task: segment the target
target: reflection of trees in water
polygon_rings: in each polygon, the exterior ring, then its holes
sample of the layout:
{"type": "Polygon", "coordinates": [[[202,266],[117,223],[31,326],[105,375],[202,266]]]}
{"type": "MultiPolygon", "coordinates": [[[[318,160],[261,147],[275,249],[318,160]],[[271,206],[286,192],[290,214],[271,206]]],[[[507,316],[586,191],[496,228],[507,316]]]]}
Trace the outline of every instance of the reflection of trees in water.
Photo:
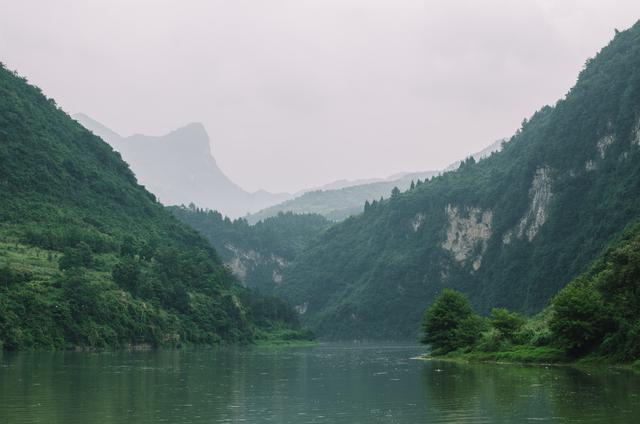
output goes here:
{"type": "Polygon", "coordinates": [[[152,352],[84,353],[5,353],[0,364],[0,423],[27,422],[103,423],[138,422],[236,422],[243,418],[250,422],[298,422],[303,412],[308,421],[315,415],[334,414],[343,423],[369,421],[413,423],[422,421],[466,422],[525,422],[527,418],[551,418],[555,421],[595,421],[611,423],[635,422],[634,418],[640,416],[640,375],[624,371],[581,370],[568,367],[532,367],[512,365],[466,364],[439,362],[416,363],[407,361],[404,354],[372,349],[319,349],[311,356],[303,350],[253,351],[242,348],[226,348],[152,352]]]}
{"type": "Polygon", "coordinates": [[[232,360],[226,368],[204,366],[203,360],[216,360],[216,355],[212,349],[211,353],[194,359],[190,351],[130,352],[102,353],[48,353],[18,354],[13,358],[3,357],[4,368],[1,372],[0,385],[0,397],[7,402],[0,410],[0,422],[12,422],[121,423],[123,419],[133,422],[182,422],[186,416],[204,414],[215,422],[225,410],[214,405],[228,405],[234,388],[228,384],[236,366],[232,360]]]}
{"type": "Polygon", "coordinates": [[[603,422],[612,423],[635,423],[640,415],[640,375],[624,370],[562,367],[558,371],[554,383],[550,388],[554,414],[571,419],[600,418],[603,422]]]}
{"type": "Polygon", "coordinates": [[[627,422],[634,417],[640,416],[640,376],[627,372],[595,370],[589,372],[569,367],[552,367],[482,364],[467,364],[448,362],[429,362],[425,367],[423,373],[427,405],[430,416],[453,422],[469,419],[491,422],[510,422],[528,419],[568,419],[607,418],[607,422],[627,422]]]}

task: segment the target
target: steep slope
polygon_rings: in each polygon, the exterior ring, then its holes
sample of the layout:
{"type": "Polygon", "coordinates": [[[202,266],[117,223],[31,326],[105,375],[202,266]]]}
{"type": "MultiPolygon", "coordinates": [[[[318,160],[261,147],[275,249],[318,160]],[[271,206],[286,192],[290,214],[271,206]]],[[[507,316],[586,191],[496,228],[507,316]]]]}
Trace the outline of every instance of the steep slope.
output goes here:
{"type": "Polygon", "coordinates": [[[156,137],[138,134],[127,137],[121,136],[86,115],[76,114],[73,118],[109,143],[114,149],[122,154],[123,158],[131,167],[140,182],[159,198],[163,203],[174,205],[195,203],[233,217],[241,216],[282,201],[288,198],[288,194],[273,194],[263,191],[252,193],[247,192],[229,179],[220,169],[211,153],[209,138],[201,123],[193,123],[162,136],[156,137]]]}
{"type": "Polygon", "coordinates": [[[464,161],[457,171],[446,173],[390,199],[372,204],[365,212],[329,229],[322,238],[307,249],[287,272],[279,291],[305,312],[304,318],[321,336],[336,338],[416,338],[423,311],[443,287],[455,288],[467,293],[480,311],[499,306],[526,312],[538,312],[554,294],[599,255],[605,246],[633,220],[640,216],[640,23],[617,35],[611,43],[586,64],[574,88],[553,107],[545,107],[533,115],[499,152],[477,163],[473,160],[464,161]]]}
{"type": "MultiPolygon", "coordinates": [[[[402,191],[409,189],[411,185],[419,180],[427,180],[443,172],[449,171],[458,167],[460,162],[458,161],[441,171],[429,171],[398,174],[384,179],[361,182],[338,181],[318,189],[307,191],[296,197],[262,210],[246,217],[250,223],[255,223],[263,219],[274,216],[282,212],[293,212],[298,214],[307,213],[320,214],[333,221],[341,221],[351,216],[361,213],[366,202],[388,197],[395,187],[402,191]]],[[[503,140],[499,140],[479,152],[472,155],[477,161],[500,149],[503,140]]]]}
{"type": "Polygon", "coordinates": [[[263,298],[239,286],[206,240],[178,221],[157,202],[154,196],[138,185],[128,166],[110,146],[71,119],[38,89],[2,66],[0,70],[0,235],[0,346],[6,349],[117,346],[131,344],[170,345],[227,341],[250,341],[276,321],[295,328],[296,314],[279,301],[263,298]]]}
{"type": "Polygon", "coordinates": [[[172,207],[168,208],[178,219],[192,227],[209,240],[237,278],[247,286],[255,288],[265,293],[270,293],[281,282],[284,270],[292,264],[305,247],[327,229],[332,224],[321,215],[305,214],[281,213],[274,217],[268,218],[254,225],[249,225],[247,221],[241,218],[232,221],[224,217],[218,211],[203,210],[191,205],[187,207],[172,207]]]}

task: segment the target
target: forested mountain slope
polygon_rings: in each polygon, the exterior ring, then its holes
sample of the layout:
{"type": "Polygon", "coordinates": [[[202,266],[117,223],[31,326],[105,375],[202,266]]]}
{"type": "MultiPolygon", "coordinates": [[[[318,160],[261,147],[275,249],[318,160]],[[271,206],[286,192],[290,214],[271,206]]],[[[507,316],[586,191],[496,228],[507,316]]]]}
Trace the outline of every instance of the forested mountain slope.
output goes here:
{"type": "Polygon", "coordinates": [[[382,202],[375,202],[363,213],[331,228],[304,252],[287,272],[279,291],[305,312],[304,319],[324,338],[417,338],[423,312],[444,286],[465,291],[480,311],[502,306],[528,313],[539,311],[558,290],[583,271],[628,224],[640,216],[640,23],[628,30],[616,34],[613,41],[585,65],[576,84],[563,99],[536,112],[504,146],[502,150],[479,162],[467,160],[454,172],[449,172],[382,202]]]}
{"type": "Polygon", "coordinates": [[[250,341],[274,325],[296,327],[296,313],[279,301],[260,297],[238,285],[208,242],[194,231],[174,218],[152,195],[139,185],[129,167],[111,147],[72,119],[36,88],[14,73],[0,66],[0,230],[0,346],[6,349],[120,346],[130,344],[175,345],[186,343],[213,343],[223,341],[250,341]]]}
{"type": "Polygon", "coordinates": [[[306,246],[319,237],[332,223],[320,215],[308,214],[279,213],[276,217],[270,217],[251,226],[245,219],[239,218],[233,221],[216,211],[204,210],[190,205],[181,207],[173,206],[168,208],[178,219],[195,229],[210,241],[224,262],[244,284],[268,294],[282,282],[284,270],[291,265],[306,246]]]}

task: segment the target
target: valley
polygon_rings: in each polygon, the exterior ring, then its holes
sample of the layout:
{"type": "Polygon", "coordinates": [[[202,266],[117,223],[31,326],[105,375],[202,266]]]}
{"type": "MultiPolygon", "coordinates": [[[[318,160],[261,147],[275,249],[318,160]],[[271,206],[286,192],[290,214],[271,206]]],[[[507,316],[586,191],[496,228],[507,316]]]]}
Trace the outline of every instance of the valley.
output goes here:
{"type": "Polygon", "coordinates": [[[458,5],[438,18],[439,4],[326,3],[252,5],[236,10],[235,2],[110,6],[67,4],[64,13],[71,23],[60,25],[52,6],[12,4],[16,25],[0,16],[0,47],[12,53],[0,66],[0,422],[12,424],[150,422],[350,423],[473,423],[530,421],[636,423],[640,407],[640,25],[581,4],[568,7],[533,0],[529,7],[458,5]],[[627,22],[604,38],[600,27],[627,22]],[[115,131],[88,115],[103,117],[115,131]],[[526,107],[527,118],[513,120],[526,107]]]}

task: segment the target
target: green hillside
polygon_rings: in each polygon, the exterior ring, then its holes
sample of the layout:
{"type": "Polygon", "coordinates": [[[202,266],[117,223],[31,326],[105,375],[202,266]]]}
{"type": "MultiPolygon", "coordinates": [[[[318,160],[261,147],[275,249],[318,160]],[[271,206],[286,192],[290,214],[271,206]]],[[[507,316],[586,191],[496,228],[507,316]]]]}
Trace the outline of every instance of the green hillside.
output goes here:
{"type": "MultiPolygon", "coordinates": [[[[444,355],[474,360],[491,360],[525,362],[564,362],[578,359],[591,362],[632,363],[640,358],[640,255],[640,225],[635,225],[617,241],[584,273],[560,290],[543,312],[529,319],[503,309],[493,309],[490,316],[484,320],[473,311],[463,294],[448,289],[443,292],[425,314],[424,326],[425,334],[423,341],[430,344],[434,355],[444,355]]],[[[633,367],[640,365],[637,361],[633,367]]]]}
{"type": "Polygon", "coordinates": [[[486,312],[493,307],[505,307],[522,312],[533,313],[540,311],[557,291],[586,269],[629,224],[640,216],[640,22],[627,31],[617,33],[613,41],[585,65],[575,86],[559,101],[536,112],[504,146],[502,151],[478,162],[472,159],[463,162],[457,171],[446,173],[403,193],[397,193],[387,200],[371,204],[363,213],[331,228],[305,251],[288,271],[278,291],[305,312],[303,318],[322,338],[417,338],[423,311],[445,286],[467,293],[476,309],[486,312]]]}
{"type": "Polygon", "coordinates": [[[297,331],[297,319],[294,311],[279,300],[261,297],[239,286],[206,240],[174,218],[152,195],[139,185],[127,165],[108,145],[78,124],[26,80],[1,66],[0,71],[0,238],[0,345],[5,349],[125,346],[131,344],[166,345],[250,341],[266,335],[272,329],[297,331]]]}
{"type": "Polygon", "coordinates": [[[306,214],[281,213],[263,220],[254,225],[249,225],[245,219],[230,220],[216,211],[199,209],[193,205],[167,208],[180,220],[195,229],[212,243],[221,258],[244,284],[265,293],[271,293],[276,286],[281,283],[284,270],[291,265],[306,246],[322,234],[332,223],[320,215],[306,214]]]}

